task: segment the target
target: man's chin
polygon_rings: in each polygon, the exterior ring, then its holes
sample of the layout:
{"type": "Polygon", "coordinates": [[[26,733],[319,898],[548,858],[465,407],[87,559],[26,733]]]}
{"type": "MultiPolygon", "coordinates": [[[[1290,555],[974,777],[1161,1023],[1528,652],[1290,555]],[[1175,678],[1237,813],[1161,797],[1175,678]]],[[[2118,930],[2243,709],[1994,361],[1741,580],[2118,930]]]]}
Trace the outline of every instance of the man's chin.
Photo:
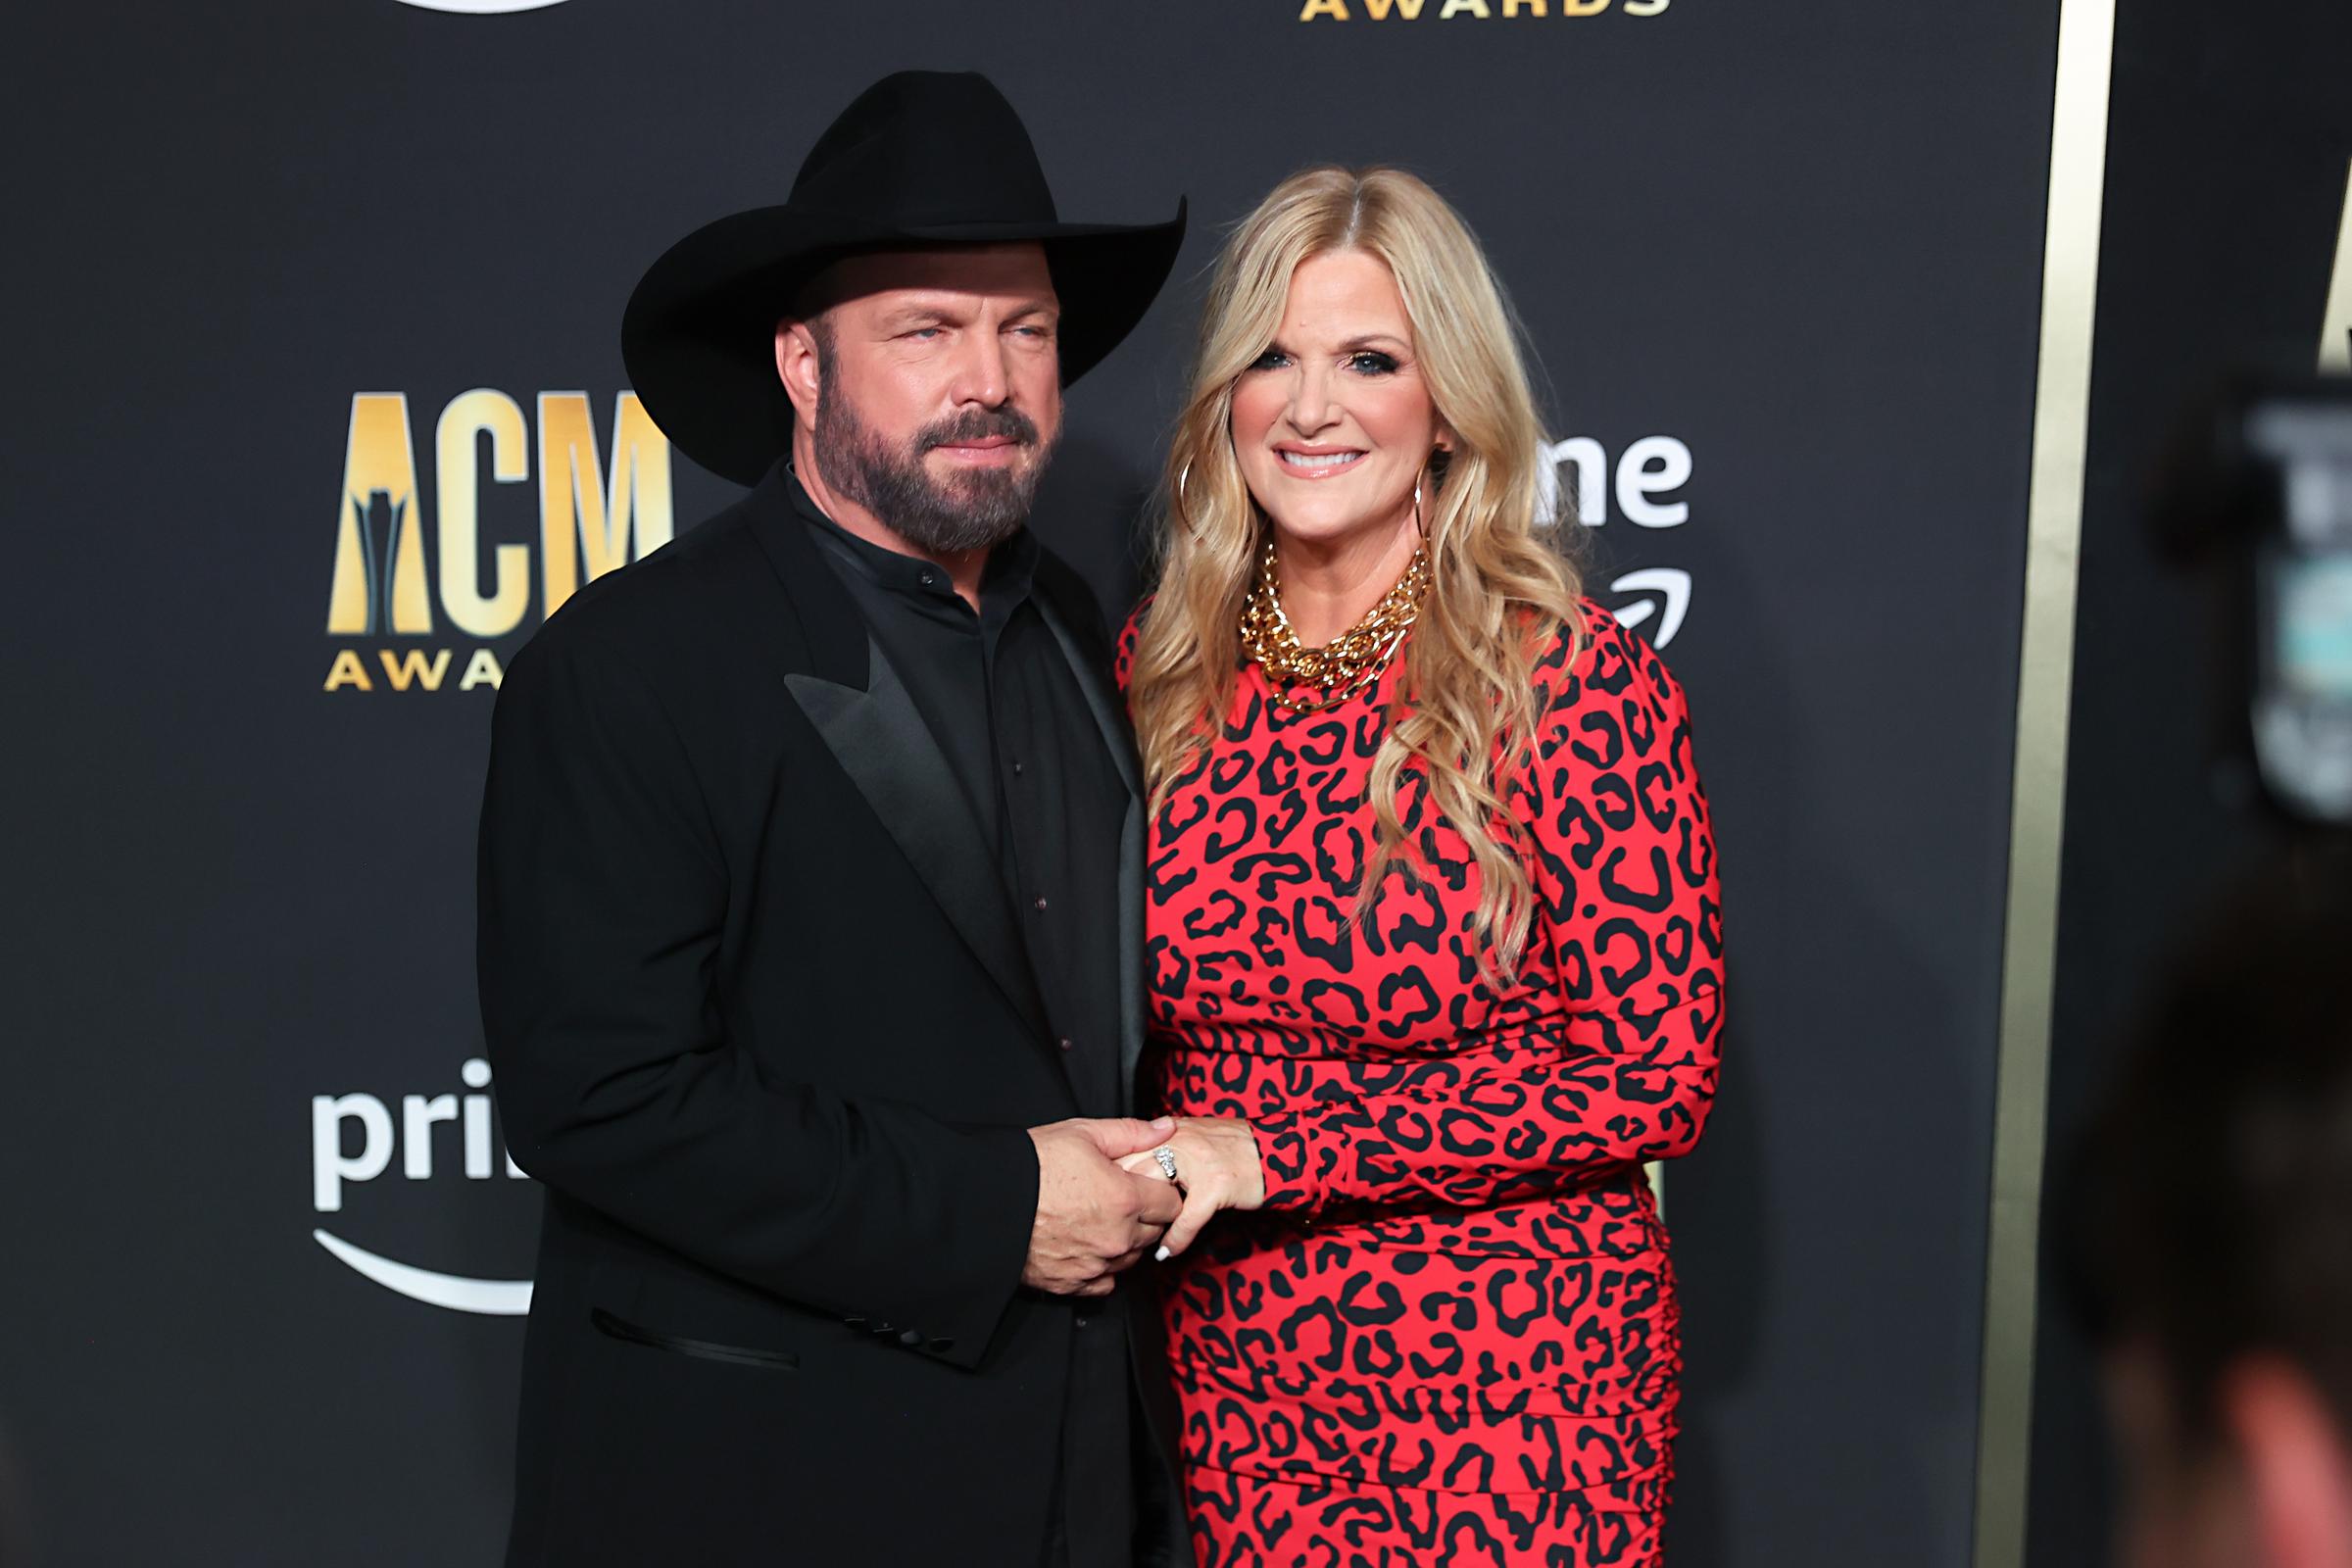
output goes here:
{"type": "Polygon", "coordinates": [[[1027,500],[1013,485],[986,489],[934,485],[926,517],[886,518],[908,540],[924,548],[958,552],[993,548],[1017,533],[1026,521],[1027,500]]]}
{"type": "Polygon", "coordinates": [[[996,512],[1007,508],[1025,513],[1031,488],[1025,472],[1007,469],[951,474],[935,480],[932,487],[935,495],[944,503],[955,509],[982,509],[996,512]]]}

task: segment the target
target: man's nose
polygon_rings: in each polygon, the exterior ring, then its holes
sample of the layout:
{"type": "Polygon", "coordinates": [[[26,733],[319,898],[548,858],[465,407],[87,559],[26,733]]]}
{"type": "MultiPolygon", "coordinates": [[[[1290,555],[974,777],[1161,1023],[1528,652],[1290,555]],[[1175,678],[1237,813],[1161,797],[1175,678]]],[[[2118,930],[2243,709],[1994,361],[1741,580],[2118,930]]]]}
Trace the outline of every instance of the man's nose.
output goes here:
{"type": "Polygon", "coordinates": [[[950,391],[957,403],[973,403],[992,408],[1002,406],[1010,396],[1004,348],[998,334],[990,331],[978,331],[967,334],[956,358],[955,382],[950,391]]]}

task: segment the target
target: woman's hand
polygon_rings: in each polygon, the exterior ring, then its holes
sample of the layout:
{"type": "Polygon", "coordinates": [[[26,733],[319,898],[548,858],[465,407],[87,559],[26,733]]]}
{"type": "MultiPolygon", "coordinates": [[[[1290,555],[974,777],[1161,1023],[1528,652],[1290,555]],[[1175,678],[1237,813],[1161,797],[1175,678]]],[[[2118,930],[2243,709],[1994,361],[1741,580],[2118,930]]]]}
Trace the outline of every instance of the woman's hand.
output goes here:
{"type": "MultiPolygon", "coordinates": [[[[1182,1210],[1163,1237],[1156,1255],[1161,1261],[1184,1252],[1205,1224],[1219,1209],[1256,1209],[1264,1202],[1264,1178],[1252,1130],[1247,1121],[1237,1118],[1181,1118],[1164,1145],[1176,1160],[1176,1181],[1186,1196],[1182,1210]]],[[[1119,1163],[1128,1170],[1162,1180],[1166,1176],[1152,1150],[1120,1159],[1119,1163]]]]}

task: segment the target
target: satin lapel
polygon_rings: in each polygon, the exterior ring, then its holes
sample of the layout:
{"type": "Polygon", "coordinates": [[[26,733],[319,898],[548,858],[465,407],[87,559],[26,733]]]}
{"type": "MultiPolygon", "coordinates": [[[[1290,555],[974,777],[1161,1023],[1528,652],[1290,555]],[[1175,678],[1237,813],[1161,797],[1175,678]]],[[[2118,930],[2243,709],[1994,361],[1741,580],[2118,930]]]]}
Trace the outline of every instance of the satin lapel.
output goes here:
{"type": "Polygon", "coordinates": [[[1041,1036],[1047,1031],[1043,1005],[1018,936],[1018,922],[996,863],[946,759],[881,647],[868,641],[868,688],[862,691],[805,673],[787,673],[784,680],[793,697],[957,930],[1005,994],[1041,1036]]]}
{"type": "Polygon", "coordinates": [[[830,566],[825,564],[791,503],[789,478],[780,463],[749,496],[755,533],[805,632],[808,668],[784,673],[787,689],[950,920],[1048,1051],[1050,1047],[1043,1006],[1019,935],[1019,926],[996,862],[939,746],[830,566]]]}
{"type": "Polygon", "coordinates": [[[1119,848],[1118,900],[1119,918],[1120,1083],[1125,1109],[1136,1107],[1136,1078],[1145,1037],[1144,956],[1144,806],[1131,727],[1116,692],[1104,678],[1085,644],[1076,636],[1046,594],[1038,594],[1034,602],[1061,649],[1129,794],[1119,848]]]}

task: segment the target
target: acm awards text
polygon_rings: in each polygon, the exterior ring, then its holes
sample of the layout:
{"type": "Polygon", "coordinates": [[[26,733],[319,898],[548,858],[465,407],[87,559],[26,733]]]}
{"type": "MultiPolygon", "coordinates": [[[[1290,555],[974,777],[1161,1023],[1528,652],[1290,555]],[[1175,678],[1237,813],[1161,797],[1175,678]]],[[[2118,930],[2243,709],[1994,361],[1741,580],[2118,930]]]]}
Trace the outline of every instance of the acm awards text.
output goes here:
{"type": "Polygon", "coordinates": [[[327,692],[495,690],[504,674],[495,643],[520,632],[535,604],[541,622],[586,581],[661,547],[673,535],[669,447],[632,392],[615,398],[608,464],[602,456],[585,392],[539,392],[535,438],[517,400],[501,391],[478,387],[450,400],[435,422],[432,438],[437,517],[428,518],[417,481],[416,441],[406,393],[360,393],[352,399],[325,630],[336,646],[322,687],[327,692]],[[495,499],[498,487],[522,485],[536,475],[535,510],[495,499]],[[485,545],[485,512],[495,509],[504,539],[485,545]]]}
{"type": "Polygon", "coordinates": [[[1521,20],[1596,17],[1612,12],[1633,17],[1651,17],[1667,12],[1671,0],[1623,0],[1620,8],[1615,0],[1302,0],[1298,21],[1351,21],[1359,17],[1374,22],[1422,20],[1425,15],[1440,20],[1521,20]]]}

